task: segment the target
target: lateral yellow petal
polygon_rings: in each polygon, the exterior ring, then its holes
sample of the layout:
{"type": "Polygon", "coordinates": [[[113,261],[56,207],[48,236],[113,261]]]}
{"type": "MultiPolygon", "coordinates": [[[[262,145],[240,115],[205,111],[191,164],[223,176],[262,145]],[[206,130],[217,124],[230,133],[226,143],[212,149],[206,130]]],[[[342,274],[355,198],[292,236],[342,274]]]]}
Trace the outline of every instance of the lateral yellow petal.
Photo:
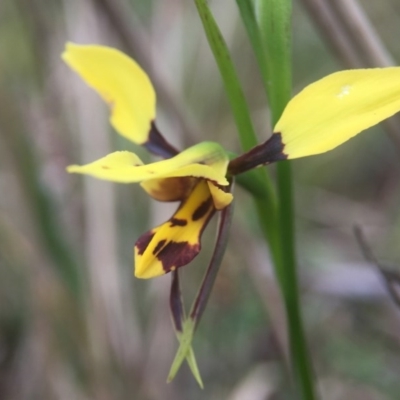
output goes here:
{"type": "Polygon", "coordinates": [[[77,173],[90,175],[97,178],[122,183],[130,183],[162,178],[189,177],[202,178],[213,181],[220,185],[225,186],[229,183],[225,177],[227,167],[229,160],[225,151],[218,143],[210,142],[203,142],[187,149],[176,156],[169,159],[145,165],[141,161],[135,154],[126,151],[114,152],[94,162],[82,166],[74,165],[68,167],[67,171],[71,173],[77,173]]]}
{"type": "Polygon", "coordinates": [[[199,252],[201,248],[200,238],[204,229],[215,210],[208,186],[205,181],[199,181],[189,196],[180,206],[173,216],[165,223],[151,230],[139,238],[135,245],[135,276],[144,279],[155,277],[166,273],[188,264],[199,252]]]}
{"type": "Polygon", "coordinates": [[[137,182],[141,180],[140,174],[136,174],[139,179],[135,179],[135,171],[139,168],[143,168],[139,171],[142,171],[144,167],[146,167],[136,154],[126,151],[117,151],[91,163],[82,166],[76,165],[67,166],[67,172],[72,173],[76,173],[90,175],[97,178],[122,183],[137,182]]]}
{"type": "Polygon", "coordinates": [[[207,182],[208,184],[209,189],[212,196],[214,205],[217,210],[221,210],[227,206],[232,202],[233,198],[233,197],[232,193],[228,192],[226,192],[211,182],[207,182]]]}
{"type": "Polygon", "coordinates": [[[308,86],[291,100],[288,104],[274,129],[275,134],[280,135],[284,146],[283,152],[291,159],[326,152],[338,146],[364,130],[397,113],[400,109],[400,66],[390,68],[351,70],[334,73],[308,86]]]}
{"type": "Polygon", "coordinates": [[[67,42],[65,51],[62,55],[63,60],[74,70],[78,73],[85,82],[100,94],[103,99],[107,102],[111,109],[110,123],[123,136],[138,144],[142,144],[147,141],[151,127],[151,122],[155,119],[156,97],[154,89],[148,76],[137,63],[119,50],[103,46],[93,45],[78,45],[67,42]]]}

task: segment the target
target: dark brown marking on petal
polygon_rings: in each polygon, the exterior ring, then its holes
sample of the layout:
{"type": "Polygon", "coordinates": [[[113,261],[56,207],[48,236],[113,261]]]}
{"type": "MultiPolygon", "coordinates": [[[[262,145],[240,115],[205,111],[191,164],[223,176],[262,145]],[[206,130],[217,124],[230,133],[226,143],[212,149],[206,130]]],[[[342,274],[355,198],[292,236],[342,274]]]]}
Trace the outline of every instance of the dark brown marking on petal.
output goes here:
{"type": "Polygon", "coordinates": [[[166,242],[166,239],[162,239],[164,240],[159,241],[153,251],[153,255],[155,255],[162,249],[166,242]]]}
{"type": "Polygon", "coordinates": [[[204,217],[209,210],[213,203],[212,197],[210,196],[209,198],[200,204],[194,212],[192,216],[192,220],[195,221],[196,221],[204,217]]]}
{"type": "Polygon", "coordinates": [[[171,241],[163,248],[159,254],[157,254],[157,258],[162,264],[163,268],[166,273],[170,271],[183,266],[187,264],[199,253],[200,249],[200,244],[197,243],[191,246],[188,242],[177,242],[171,241]]]}
{"type": "Polygon", "coordinates": [[[163,264],[163,268],[166,273],[186,265],[194,259],[201,250],[201,244],[200,240],[203,232],[207,225],[209,221],[216,211],[211,200],[212,211],[208,214],[206,219],[203,223],[199,232],[198,238],[198,242],[191,245],[187,242],[181,242],[171,241],[164,246],[161,250],[156,256],[158,260],[163,264]]]}
{"type": "Polygon", "coordinates": [[[283,152],[285,146],[282,140],[282,135],[280,132],[276,132],[265,142],[256,146],[247,152],[229,162],[228,171],[230,175],[237,175],[262,165],[266,165],[277,161],[286,160],[289,156],[283,152]]]}
{"type": "Polygon", "coordinates": [[[159,131],[155,124],[155,121],[151,121],[149,134],[148,139],[143,145],[146,149],[152,153],[165,158],[170,158],[180,153],[179,151],[166,140],[159,131]]]}
{"type": "Polygon", "coordinates": [[[188,220],[184,219],[175,218],[174,217],[170,219],[170,223],[171,223],[170,227],[179,226],[185,226],[187,225],[187,221],[188,220]]]}
{"type": "Polygon", "coordinates": [[[270,164],[272,162],[284,160],[288,158],[288,154],[284,153],[284,149],[285,145],[282,140],[282,136],[281,132],[274,132],[272,136],[265,142],[265,157],[270,164]]]}
{"type": "Polygon", "coordinates": [[[178,273],[173,273],[170,291],[170,296],[169,301],[171,314],[174,325],[176,330],[182,333],[182,323],[184,319],[184,314],[182,298],[181,293],[180,281],[178,273]]]}
{"type": "Polygon", "coordinates": [[[106,165],[102,165],[101,168],[105,170],[109,170],[110,168],[110,167],[106,165]]]}
{"type": "Polygon", "coordinates": [[[150,231],[144,234],[136,241],[135,246],[138,250],[138,254],[141,255],[144,253],[149,244],[153,238],[155,234],[153,231],[150,231]]]}

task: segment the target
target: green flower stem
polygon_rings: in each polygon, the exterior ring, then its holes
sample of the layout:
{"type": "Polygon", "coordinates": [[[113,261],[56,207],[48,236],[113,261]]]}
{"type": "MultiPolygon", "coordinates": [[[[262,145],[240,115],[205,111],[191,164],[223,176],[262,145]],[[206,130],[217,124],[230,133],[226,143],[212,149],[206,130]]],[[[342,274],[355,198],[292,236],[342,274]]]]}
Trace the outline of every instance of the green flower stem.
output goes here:
{"type": "MultiPolygon", "coordinates": [[[[315,399],[310,360],[308,355],[300,309],[300,300],[296,267],[292,182],[291,165],[286,161],[278,163],[277,170],[279,209],[278,214],[281,251],[281,257],[277,260],[280,264],[278,274],[285,303],[288,324],[290,348],[295,377],[303,400],[311,400],[315,399]]],[[[266,59],[268,63],[269,78],[267,82],[269,102],[271,110],[272,123],[273,127],[279,119],[291,96],[291,82],[292,78],[291,71],[291,0],[257,0],[257,13],[261,36],[267,55],[266,59]]]]}
{"type": "MultiPolygon", "coordinates": [[[[275,193],[265,169],[259,169],[248,172],[251,182],[247,185],[242,178],[240,183],[252,192],[258,191],[255,197],[256,206],[263,234],[269,244],[285,301],[294,371],[304,400],[314,400],[312,376],[306,348],[299,306],[299,298],[294,247],[294,227],[292,189],[290,165],[284,161],[278,167],[278,179],[279,211],[275,193]],[[260,181],[260,190],[256,189],[257,181],[260,181]]],[[[255,0],[258,7],[259,26],[249,0],[237,0],[244,22],[254,48],[270,103],[273,126],[279,118],[291,96],[290,20],[291,14],[291,2],[287,0],[255,0]]],[[[258,144],[251,121],[249,111],[226,45],[205,0],[194,0],[206,33],[207,38],[221,74],[237,127],[242,148],[245,152],[258,144]]]]}
{"type": "MultiPolygon", "coordinates": [[[[213,253],[208,267],[203,278],[201,285],[189,312],[189,317],[195,322],[194,326],[196,329],[204,312],[209,298],[220,268],[221,266],[228,242],[231,225],[233,216],[234,202],[232,203],[220,211],[218,230],[213,253]]],[[[234,187],[234,180],[231,183],[230,191],[232,192],[234,187]]]]}
{"type": "Polygon", "coordinates": [[[246,151],[252,148],[257,143],[257,139],[250,116],[249,109],[242,90],[226,44],[212,14],[207,4],[207,0],[194,0],[205,31],[209,45],[213,53],[223,80],[224,85],[232,111],[238,131],[242,147],[246,151]]]}
{"type": "Polygon", "coordinates": [[[254,0],[236,0],[241,16],[243,22],[252,45],[255,54],[262,78],[262,79],[266,93],[268,97],[269,85],[269,75],[270,77],[269,65],[266,53],[261,35],[261,31],[258,25],[254,8],[254,0]]]}
{"type": "Polygon", "coordinates": [[[291,0],[256,0],[256,13],[261,34],[261,39],[263,44],[263,48],[266,53],[267,70],[269,74],[266,84],[271,111],[272,127],[276,124],[291,97],[292,78],[291,67],[291,0]]]}
{"type": "MultiPolygon", "coordinates": [[[[208,42],[212,51],[221,75],[238,131],[240,143],[243,151],[247,151],[257,145],[258,143],[250,116],[250,113],[233,64],[227,46],[215,21],[210,11],[206,0],[194,0],[205,31],[208,42]]],[[[263,209],[262,217],[260,215],[261,224],[263,227],[264,234],[268,239],[272,253],[278,256],[279,248],[278,243],[279,241],[277,219],[277,203],[276,194],[274,188],[267,172],[265,169],[259,169],[251,172],[251,176],[259,182],[259,191],[265,194],[263,197],[264,200],[262,206],[259,199],[257,207],[263,209]]]]}

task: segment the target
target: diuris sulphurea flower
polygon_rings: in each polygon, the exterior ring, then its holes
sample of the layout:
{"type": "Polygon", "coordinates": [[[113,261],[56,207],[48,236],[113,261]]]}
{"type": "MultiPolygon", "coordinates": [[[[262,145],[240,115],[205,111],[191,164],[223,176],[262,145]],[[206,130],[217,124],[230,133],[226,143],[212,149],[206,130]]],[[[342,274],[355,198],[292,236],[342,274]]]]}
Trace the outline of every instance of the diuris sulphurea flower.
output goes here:
{"type": "Polygon", "coordinates": [[[216,210],[222,210],[230,204],[233,198],[230,192],[229,177],[279,160],[292,159],[326,152],[338,146],[364,130],[400,111],[400,67],[341,71],[327,76],[308,86],[290,100],[275,127],[270,139],[231,161],[222,146],[214,142],[203,142],[179,152],[165,140],[156,127],[156,97],[154,89],[148,76],[135,61],[116,49],[94,45],[83,46],[69,43],[62,57],[109,105],[111,112],[110,122],[119,134],[167,159],[146,165],[134,154],[126,151],[115,152],[84,166],[68,166],[68,172],[92,175],[97,178],[122,183],[140,182],[144,190],[155,199],[161,201],[179,201],[180,205],[175,213],[168,221],[144,234],[137,241],[135,247],[135,275],[140,278],[149,278],[158,276],[188,264],[200,251],[201,234],[216,210]]]}
{"type": "Polygon", "coordinates": [[[175,213],[168,221],[144,234],[137,241],[135,247],[135,276],[139,278],[150,278],[164,274],[187,264],[199,253],[201,246],[200,241],[202,232],[215,211],[225,208],[232,201],[233,195],[226,191],[230,184],[226,177],[229,160],[228,153],[216,142],[202,142],[179,153],[163,138],[156,128],[155,121],[156,95],[152,85],[146,73],[139,67],[137,63],[118,50],[100,46],[82,46],[69,43],[62,56],[69,66],[77,72],[89,85],[95,89],[108,104],[111,110],[110,124],[122,135],[137,144],[143,145],[153,153],[171,158],[145,165],[136,154],[126,151],[115,152],[84,166],[72,165],[67,168],[67,172],[91,175],[97,178],[122,183],[141,182],[142,188],[153,198],[160,201],[180,201],[180,205],[175,213]]]}

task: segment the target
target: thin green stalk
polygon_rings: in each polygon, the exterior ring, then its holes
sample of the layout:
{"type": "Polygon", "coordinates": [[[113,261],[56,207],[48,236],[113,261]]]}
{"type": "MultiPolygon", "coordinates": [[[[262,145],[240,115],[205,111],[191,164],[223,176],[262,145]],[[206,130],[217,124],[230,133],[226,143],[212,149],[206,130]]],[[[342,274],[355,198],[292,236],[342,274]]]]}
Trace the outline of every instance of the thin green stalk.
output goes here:
{"type": "Polygon", "coordinates": [[[269,78],[270,74],[268,61],[267,56],[261,35],[261,31],[257,23],[253,0],[236,0],[240,13],[243,22],[255,54],[267,97],[269,90],[269,78]]]}
{"type": "MultiPolygon", "coordinates": [[[[226,44],[212,14],[209,8],[206,0],[195,0],[196,5],[209,43],[221,75],[227,95],[237,127],[242,150],[247,151],[258,144],[251,119],[249,109],[247,104],[238,78],[226,44]]],[[[267,172],[264,168],[254,171],[254,174],[260,182],[262,192],[266,193],[262,206],[263,212],[260,216],[264,228],[264,232],[269,241],[272,253],[278,257],[279,248],[278,245],[279,239],[278,235],[277,212],[277,203],[276,194],[267,172]]],[[[261,202],[258,200],[259,207],[261,208],[261,202]]]]}
{"type": "MultiPolygon", "coordinates": [[[[291,167],[288,161],[278,163],[277,169],[279,210],[279,227],[281,251],[281,265],[279,269],[281,287],[285,303],[288,325],[290,349],[296,381],[299,387],[302,399],[307,400],[315,399],[311,365],[307,349],[301,315],[296,264],[292,183],[291,167]]],[[[257,0],[257,14],[263,43],[267,53],[269,77],[268,82],[268,93],[273,127],[279,119],[291,96],[291,83],[292,79],[291,68],[291,0],[257,0]]]]}
{"type": "MultiPolygon", "coordinates": [[[[282,291],[285,300],[294,370],[300,387],[303,399],[314,400],[312,377],[305,342],[299,306],[299,300],[294,247],[294,226],[291,173],[289,164],[284,162],[278,169],[279,212],[277,212],[277,205],[274,191],[264,169],[255,171],[265,187],[255,199],[258,214],[263,233],[271,249],[282,291]]],[[[254,27],[257,22],[248,0],[237,0],[259,64],[264,84],[267,89],[271,108],[273,124],[276,123],[290,98],[291,92],[290,29],[291,4],[289,0],[258,0],[260,26],[254,27]]],[[[248,109],[226,45],[205,0],[195,0],[208,40],[221,74],[238,130],[243,150],[248,150],[257,144],[248,109]]]]}
{"type": "Polygon", "coordinates": [[[252,148],[257,142],[256,136],[250,116],[249,109],[242,90],[235,70],[230,55],[229,51],[215,20],[208,7],[206,0],[194,0],[200,17],[211,49],[213,53],[222,77],[224,85],[232,111],[238,131],[240,140],[243,148],[246,151],[252,148]]]}
{"type": "Polygon", "coordinates": [[[291,64],[291,0],[256,0],[256,14],[261,34],[261,38],[266,54],[267,70],[269,74],[266,84],[268,88],[268,95],[271,111],[272,126],[274,126],[279,119],[291,96],[292,79],[291,64]]]}

